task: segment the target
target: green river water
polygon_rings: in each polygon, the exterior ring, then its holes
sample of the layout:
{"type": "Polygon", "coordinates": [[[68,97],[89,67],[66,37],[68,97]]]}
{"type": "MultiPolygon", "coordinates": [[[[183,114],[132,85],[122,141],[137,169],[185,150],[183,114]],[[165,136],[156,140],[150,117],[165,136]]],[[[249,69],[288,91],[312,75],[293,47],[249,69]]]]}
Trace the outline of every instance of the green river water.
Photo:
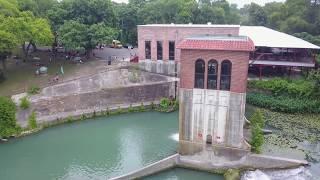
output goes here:
{"type": "MultiPolygon", "coordinates": [[[[0,180],[37,180],[60,179],[82,180],[83,179],[105,179],[127,173],[137,169],[173,154],[176,153],[177,141],[172,138],[178,131],[178,112],[170,113],[146,112],[142,113],[133,113],[109,117],[105,117],[52,127],[30,136],[16,139],[10,139],[9,142],[0,144],[0,180]]],[[[173,169],[173,170],[161,173],[151,177],[151,179],[220,179],[223,177],[210,174],[180,169],[173,169]]]]}

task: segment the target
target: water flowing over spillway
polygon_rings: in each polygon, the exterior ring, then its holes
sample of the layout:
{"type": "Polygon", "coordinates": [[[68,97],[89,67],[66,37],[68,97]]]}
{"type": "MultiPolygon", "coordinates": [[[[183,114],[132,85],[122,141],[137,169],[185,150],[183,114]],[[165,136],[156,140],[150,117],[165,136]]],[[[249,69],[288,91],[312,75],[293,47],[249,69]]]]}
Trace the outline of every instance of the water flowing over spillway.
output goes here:
{"type": "Polygon", "coordinates": [[[242,179],[243,180],[305,180],[312,179],[312,177],[309,171],[304,167],[298,167],[300,168],[282,170],[264,171],[258,170],[252,171],[248,171],[243,174],[242,179]]]}

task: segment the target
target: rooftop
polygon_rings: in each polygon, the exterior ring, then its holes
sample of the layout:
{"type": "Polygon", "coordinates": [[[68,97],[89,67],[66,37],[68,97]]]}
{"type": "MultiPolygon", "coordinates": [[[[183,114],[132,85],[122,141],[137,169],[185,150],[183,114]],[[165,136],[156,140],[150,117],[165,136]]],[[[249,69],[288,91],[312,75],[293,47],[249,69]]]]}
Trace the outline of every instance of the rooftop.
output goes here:
{"type": "Polygon", "coordinates": [[[240,29],[239,35],[247,36],[251,38],[255,45],[256,46],[270,47],[279,48],[296,48],[315,49],[320,49],[320,47],[301,39],[288,34],[273,30],[273,29],[268,28],[261,26],[241,26],[240,29]]]}
{"type": "Polygon", "coordinates": [[[193,23],[187,24],[175,24],[171,23],[173,24],[153,24],[139,25],[137,26],[144,27],[173,27],[190,28],[206,28],[210,27],[219,28],[238,28],[241,26],[239,25],[235,25],[219,24],[210,24],[212,23],[204,24],[191,24],[193,23]]]}
{"type": "Polygon", "coordinates": [[[237,25],[215,24],[210,24],[212,23],[204,24],[174,24],[155,24],[137,25],[143,27],[157,27],[188,28],[239,28],[239,36],[246,36],[250,38],[253,42],[255,46],[269,47],[276,48],[291,48],[314,49],[320,49],[320,47],[301,39],[288,34],[277,31],[266,27],[260,26],[243,26],[237,25]]]}
{"type": "Polygon", "coordinates": [[[178,44],[177,48],[180,49],[185,49],[204,50],[215,50],[236,51],[252,51],[255,49],[253,43],[250,38],[243,36],[195,36],[197,37],[193,37],[187,38],[180,43],[178,44]]]}

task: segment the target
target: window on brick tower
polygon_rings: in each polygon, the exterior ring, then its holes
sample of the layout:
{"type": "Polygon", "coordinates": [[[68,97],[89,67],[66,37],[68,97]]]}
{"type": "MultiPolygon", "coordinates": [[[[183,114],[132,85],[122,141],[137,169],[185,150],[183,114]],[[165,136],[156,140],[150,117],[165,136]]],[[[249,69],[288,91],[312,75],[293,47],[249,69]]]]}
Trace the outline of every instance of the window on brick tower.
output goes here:
{"type": "Polygon", "coordinates": [[[145,59],[151,59],[151,41],[145,41],[145,59]]]}
{"type": "Polygon", "coordinates": [[[208,63],[208,70],[207,87],[209,89],[217,89],[217,78],[218,64],[216,60],[210,60],[208,63]]]}
{"type": "Polygon", "coordinates": [[[175,60],[175,41],[169,41],[169,60],[175,60]]]}
{"type": "Polygon", "coordinates": [[[202,59],[198,59],[197,61],[196,59],[195,66],[195,75],[194,88],[199,88],[203,89],[204,87],[204,79],[205,67],[205,63],[202,59]]]}
{"type": "Polygon", "coordinates": [[[221,68],[220,85],[220,90],[230,90],[231,77],[232,63],[228,60],[224,60],[221,64],[221,68]]]}
{"type": "Polygon", "coordinates": [[[163,58],[163,50],[162,41],[157,41],[157,60],[162,60],[163,58]]]}

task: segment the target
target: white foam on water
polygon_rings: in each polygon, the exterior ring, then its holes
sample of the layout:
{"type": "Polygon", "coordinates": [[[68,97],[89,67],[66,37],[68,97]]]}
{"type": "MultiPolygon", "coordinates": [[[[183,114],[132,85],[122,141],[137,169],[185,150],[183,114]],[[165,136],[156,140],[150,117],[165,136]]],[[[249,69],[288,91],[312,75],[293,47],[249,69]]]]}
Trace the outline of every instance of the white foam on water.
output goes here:
{"type": "Polygon", "coordinates": [[[246,171],[243,175],[241,179],[242,180],[304,180],[311,179],[312,176],[311,175],[309,171],[304,167],[298,167],[300,168],[281,170],[269,170],[263,171],[259,170],[251,171],[246,171]]]}
{"type": "Polygon", "coordinates": [[[179,133],[177,133],[170,135],[170,138],[173,139],[173,140],[178,142],[179,140],[179,133]]]}
{"type": "Polygon", "coordinates": [[[254,170],[256,171],[249,171],[245,172],[241,179],[242,180],[271,180],[266,174],[259,170],[254,170]]]}

